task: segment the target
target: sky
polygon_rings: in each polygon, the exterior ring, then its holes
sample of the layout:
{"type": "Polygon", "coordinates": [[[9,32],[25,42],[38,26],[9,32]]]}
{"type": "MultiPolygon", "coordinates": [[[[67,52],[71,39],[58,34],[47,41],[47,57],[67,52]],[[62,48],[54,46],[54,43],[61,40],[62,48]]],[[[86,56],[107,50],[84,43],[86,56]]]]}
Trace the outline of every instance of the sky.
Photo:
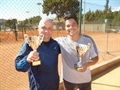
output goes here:
{"type": "MultiPolygon", "coordinates": [[[[88,11],[89,9],[95,11],[97,9],[102,10],[106,7],[104,7],[106,4],[106,0],[83,0],[83,9],[85,5],[85,11],[88,11]]],[[[109,8],[111,6],[112,11],[116,11],[120,10],[120,0],[109,0],[109,8]]]]}
{"type": "MultiPolygon", "coordinates": [[[[47,15],[42,13],[42,8],[43,0],[0,0],[0,19],[12,19],[16,18],[18,20],[26,20],[24,19],[29,18],[40,15],[42,18],[46,17],[48,16],[47,15]],[[41,3],[41,5],[38,5],[38,3],[41,3]]],[[[87,12],[89,10],[94,11],[98,9],[99,10],[103,10],[106,3],[106,0],[82,0],[82,4],[83,11],[81,12],[83,13],[87,12]]],[[[119,9],[120,11],[120,0],[109,0],[109,6],[111,6],[112,11],[118,10],[119,9]]],[[[57,16],[55,15],[51,15],[51,14],[47,17],[52,18],[54,18],[57,16]]],[[[78,0],[80,1],[81,1],[81,0],[78,0]]]]}

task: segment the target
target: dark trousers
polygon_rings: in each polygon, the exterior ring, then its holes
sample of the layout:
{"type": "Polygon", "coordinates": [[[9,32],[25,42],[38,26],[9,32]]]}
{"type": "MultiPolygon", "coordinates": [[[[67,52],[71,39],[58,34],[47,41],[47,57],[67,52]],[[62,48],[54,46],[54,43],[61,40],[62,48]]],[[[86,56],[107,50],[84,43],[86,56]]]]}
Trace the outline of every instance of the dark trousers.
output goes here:
{"type": "Polygon", "coordinates": [[[69,81],[63,80],[64,82],[64,86],[66,90],[77,90],[79,87],[79,90],[91,90],[91,82],[78,84],[67,82],[69,81]]]}

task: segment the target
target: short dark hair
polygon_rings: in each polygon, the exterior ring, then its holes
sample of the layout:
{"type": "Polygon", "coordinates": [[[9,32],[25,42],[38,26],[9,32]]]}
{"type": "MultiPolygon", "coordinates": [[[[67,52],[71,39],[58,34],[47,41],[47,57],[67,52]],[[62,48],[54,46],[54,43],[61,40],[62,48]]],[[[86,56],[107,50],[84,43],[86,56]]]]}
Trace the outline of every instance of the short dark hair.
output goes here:
{"type": "Polygon", "coordinates": [[[65,21],[69,19],[74,19],[77,23],[78,25],[78,19],[76,15],[74,14],[69,14],[71,13],[67,14],[64,16],[64,19],[65,21]]]}

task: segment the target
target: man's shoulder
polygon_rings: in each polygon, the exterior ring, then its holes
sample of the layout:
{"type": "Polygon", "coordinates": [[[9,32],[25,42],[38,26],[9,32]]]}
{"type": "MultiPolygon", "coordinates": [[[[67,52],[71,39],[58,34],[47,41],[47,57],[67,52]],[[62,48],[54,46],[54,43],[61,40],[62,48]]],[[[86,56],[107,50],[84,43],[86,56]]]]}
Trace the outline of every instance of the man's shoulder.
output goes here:
{"type": "Polygon", "coordinates": [[[93,38],[91,36],[84,34],[81,35],[86,39],[91,41],[94,42],[93,38]]]}
{"type": "Polygon", "coordinates": [[[84,34],[82,34],[82,36],[88,38],[92,39],[92,37],[88,35],[84,34]]]}
{"type": "Polygon", "coordinates": [[[64,40],[68,37],[66,36],[61,36],[54,39],[57,41],[59,41],[64,40]]]}

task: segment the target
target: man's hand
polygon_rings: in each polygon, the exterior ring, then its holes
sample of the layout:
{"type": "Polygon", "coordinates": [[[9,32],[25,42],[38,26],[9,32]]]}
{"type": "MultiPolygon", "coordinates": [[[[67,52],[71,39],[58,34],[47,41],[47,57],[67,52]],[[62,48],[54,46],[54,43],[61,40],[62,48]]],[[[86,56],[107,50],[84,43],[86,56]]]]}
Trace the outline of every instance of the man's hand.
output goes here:
{"type": "Polygon", "coordinates": [[[35,51],[31,51],[28,56],[27,59],[27,60],[29,63],[35,61],[39,60],[39,53],[35,51]]]}
{"type": "Polygon", "coordinates": [[[89,67],[97,63],[99,58],[97,55],[96,57],[95,57],[91,59],[87,62],[84,64],[79,68],[77,70],[81,72],[85,72],[87,69],[89,67]]]}
{"type": "Polygon", "coordinates": [[[85,64],[84,63],[81,67],[77,68],[77,71],[81,72],[85,72],[87,69],[87,65],[85,64]]]}

